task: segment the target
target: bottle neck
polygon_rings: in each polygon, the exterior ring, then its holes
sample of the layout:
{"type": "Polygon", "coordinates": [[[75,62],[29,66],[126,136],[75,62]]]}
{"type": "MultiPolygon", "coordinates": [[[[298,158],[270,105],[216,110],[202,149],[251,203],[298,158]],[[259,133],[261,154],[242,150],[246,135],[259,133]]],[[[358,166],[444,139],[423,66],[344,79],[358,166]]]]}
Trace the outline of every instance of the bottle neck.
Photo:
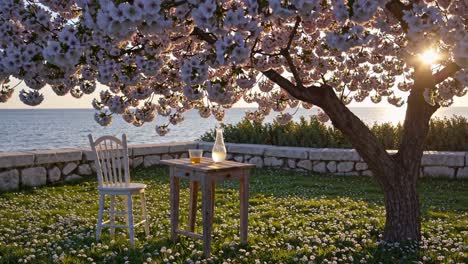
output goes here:
{"type": "Polygon", "coordinates": [[[223,139],[223,134],[221,129],[217,129],[216,132],[216,141],[221,142],[225,141],[223,139]]]}

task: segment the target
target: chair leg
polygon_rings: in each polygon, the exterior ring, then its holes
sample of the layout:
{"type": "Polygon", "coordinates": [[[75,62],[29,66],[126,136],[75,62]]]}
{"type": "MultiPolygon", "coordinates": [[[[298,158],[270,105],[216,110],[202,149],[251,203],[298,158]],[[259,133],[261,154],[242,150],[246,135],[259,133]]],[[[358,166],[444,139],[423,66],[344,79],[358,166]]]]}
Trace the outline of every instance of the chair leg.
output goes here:
{"type": "Polygon", "coordinates": [[[132,196],[133,195],[129,194],[127,196],[127,207],[128,225],[129,235],[130,239],[130,243],[131,247],[134,247],[134,227],[133,216],[133,212],[132,207],[133,209],[132,200],[132,196]]]}
{"type": "Polygon", "coordinates": [[[104,194],[100,194],[99,205],[98,215],[98,219],[96,231],[96,240],[100,241],[102,226],[103,212],[104,208],[105,196],[104,194]]]}
{"type": "Polygon", "coordinates": [[[115,195],[111,195],[110,200],[110,225],[111,225],[110,229],[110,233],[112,240],[115,236],[115,195]]]}
{"type": "Polygon", "coordinates": [[[146,236],[149,236],[150,234],[148,218],[146,204],[146,199],[145,194],[143,191],[140,195],[141,202],[141,206],[143,217],[145,221],[144,225],[145,231],[146,236]]]}
{"type": "MultiPolygon", "coordinates": [[[[124,212],[127,212],[127,216],[128,214],[128,209],[127,196],[125,195],[126,196],[122,196],[122,204],[124,212]]],[[[128,217],[124,217],[125,224],[128,226],[128,217]]]]}

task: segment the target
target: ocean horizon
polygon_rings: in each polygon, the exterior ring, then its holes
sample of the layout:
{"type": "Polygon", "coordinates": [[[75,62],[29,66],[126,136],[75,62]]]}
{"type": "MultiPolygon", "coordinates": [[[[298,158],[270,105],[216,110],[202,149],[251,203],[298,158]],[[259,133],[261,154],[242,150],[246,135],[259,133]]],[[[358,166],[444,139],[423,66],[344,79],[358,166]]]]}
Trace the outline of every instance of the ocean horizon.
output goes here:
{"type": "MultiPolygon", "coordinates": [[[[50,109],[0,109],[0,152],[37,150],[61,148],[77,148],[88,147],[87,135],[91,133],[96,137],[104,135],[112,135],[119,136],[123,133],[127,134],[129,144],[152,143],[161,143],[196,140],[204,133],[214,128],[218,122],[212,117],[205,119],[200,117],[196,110],[191,110],[184,114],[185,121],[176,126],[170,126],[171,131],[164,137],[157,135],[154,126],[167,123],[167,118],[157,116],[154,122],[144,124],[139,128],[127,123],[119,116],[115,116],[111,125],[107,127],[102,127],[94,121],[94,110],[84,108],[78,109],[52,108],[50,109]]],[[[371,125],[375,123],[389,123],[396,124],[404,120],[405,108],[383,107],[350,107],[351,110],[367,124],[371,125]]],[[[457,116],[468,117],[468,107],[452,107],[439,109],[433,117],[438,118],[457,116]]],[[[227,109],[224,123],[229,124],[237,123],[243,119],[245,111],[253,108],[240,107],[227,109]]],[[[308,119],[311,114],[317,113],[317,107],[310,110],[300,108],[286,111],[294,114],[294,120],[297,121],[302,115],[308,119]]],[[[266,117],[265,122],[272,122],[277,113],[273,113],[266,117]]]]}

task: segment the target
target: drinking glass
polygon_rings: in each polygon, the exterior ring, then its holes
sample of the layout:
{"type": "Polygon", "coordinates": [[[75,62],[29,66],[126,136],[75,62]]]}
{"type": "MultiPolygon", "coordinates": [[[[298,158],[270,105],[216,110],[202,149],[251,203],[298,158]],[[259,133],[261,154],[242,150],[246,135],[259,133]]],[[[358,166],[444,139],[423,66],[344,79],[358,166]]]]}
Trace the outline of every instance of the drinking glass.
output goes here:
{"type": "Polygon", "coordinates": [[[189,154],[190,160],[192,164],[196,164],[201,162],[202,154],[203,154],[203,150],[197,149],[189,149],[189,154]]]}

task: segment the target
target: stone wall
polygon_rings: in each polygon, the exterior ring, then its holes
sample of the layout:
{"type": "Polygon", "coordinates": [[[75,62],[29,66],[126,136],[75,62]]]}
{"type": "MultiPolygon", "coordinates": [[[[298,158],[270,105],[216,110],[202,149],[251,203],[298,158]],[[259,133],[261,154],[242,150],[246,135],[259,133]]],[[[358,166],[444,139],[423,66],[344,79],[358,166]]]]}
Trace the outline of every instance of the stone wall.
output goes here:
{"type": "MultiPolygon", "coordinates": [[[[271,167],[299,171],[310,171],[318,173],[322,173],[338,175],[356,175],[371,176],[372,174],[367,165],[356,151],[352,149],[339,149],[325,148],[321,149],[313,148],[287,147],[265,145],[247,144],[226,144],[228,154],[228,158],[236,161],[250,163],[254,164],[258,167],[271,167]]],[[[441,177],[453,179],[468,179],[468,152],[450,152],[426,151],[422,159],[421,176],[436,177],[441,177]]],[[[204,156],[210,157],[213,143],[201,142],[197,145],[204,150],[204,156]]],[[[389,150],[389,153],[395,153],[395,151],[389,150]]]]}
{"type": "MultiPolygon", "coordinates": [[[[52,183],[71,181],[88,177],[95,177],[94,155],[89,148],[87,149],[64,149],[33,151],[15,152],[0,152],[0,192],[13,190],[24,187],[34,187],[52,183]]],[[[147,167],[158,164],[161,159],[183,158],[188,157],[187,150],[191,148],[197,148],[198,143],[194,142],[179,142],[181,143],[159,144],[148,144],[130,145],[128,150],[130,165],[133,169],[141,165],[147,167]]]]}
{"type": "MultiPolygon", "coordinates": [[[[95,170],[92,152],[88,149],[58,149],[52,150],[13,152],[0,152],[0,192],[13,190],[24,187],[32,187],[64,181],[70,181],[80,179],[84,177],[95,177],[95,170]]],[[[368,176],[373,175],[355,150],[349,149],[320,149],[247,144],[226,144],[228,153],[228,159],[254,164],[258,167],[270,167],[287,170],[306,171],[339,175],[363,175],[368,176]]],[[[148,167],[159,164],[160,160],[176,158],[187,158],[187,149],[194,148],[204,149],[204,156],[211,157],[211,150],[214,143],[202,142],[179,142],[164,144],[142,144],[129,146],[130,166],[134,168],[141,166],[148,167]]],[[[424,154],[422,161],[421,176],[440,177],[455,179],[468,179],[468,152],[441,152],[429,151],[424,154]]]]}

